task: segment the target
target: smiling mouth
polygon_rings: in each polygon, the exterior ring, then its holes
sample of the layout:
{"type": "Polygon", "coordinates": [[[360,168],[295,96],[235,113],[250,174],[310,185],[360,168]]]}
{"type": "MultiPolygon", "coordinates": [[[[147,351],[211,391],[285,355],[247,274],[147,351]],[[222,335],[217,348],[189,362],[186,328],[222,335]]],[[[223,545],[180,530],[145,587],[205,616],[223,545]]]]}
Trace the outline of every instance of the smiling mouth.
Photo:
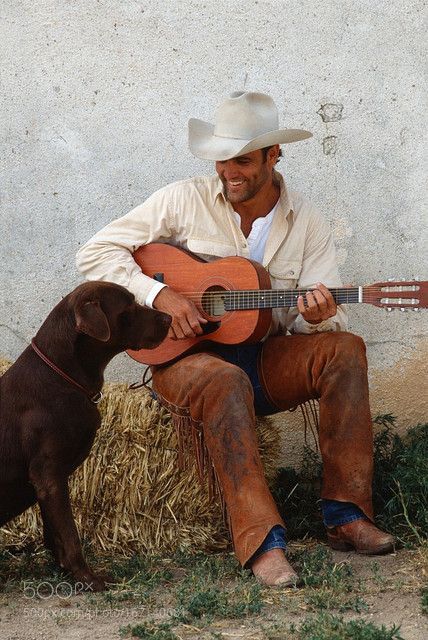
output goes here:
{"type": "Polygon", "coordinates": [[[226,183],[228,188],[235,188],[239,187],[244,184],[244,183],[243,179],[242,181],[227,181],[227,183],[226,183]]]}

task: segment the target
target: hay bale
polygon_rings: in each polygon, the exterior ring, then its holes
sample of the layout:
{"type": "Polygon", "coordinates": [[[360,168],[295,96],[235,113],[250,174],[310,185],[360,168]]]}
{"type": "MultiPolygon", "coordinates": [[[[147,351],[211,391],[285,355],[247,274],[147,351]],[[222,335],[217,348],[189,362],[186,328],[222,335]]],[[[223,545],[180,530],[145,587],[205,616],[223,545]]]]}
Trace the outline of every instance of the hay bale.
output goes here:
{"type": "MultiPolygon", "coordinates": [[[[89,457],[71,477],[69,483],[74,515],[81,536],[96,551],[120,551],[127,554],[137,551],[171,552],[179,548],[190,548],[204,550],[223,550],[229,545],[229,535],[223,521],[221,507],[218,500],[209,501],[207,485],[199,481],[193,460],[184,471],[178,468],[178,450],[176,433],[167,411],[151,398],[146,390],[128,390],[124,384],[106,384],[100,408],[102,421],[89,457]]],[[[38,507],[34,506],[1,530],[0,543],[18,545],[42,541],[42,528],[38,507]]],[[[267,418],[258,420],[258,431],[261,453],[268,480],[272,480],[276,474],[279,451],[279,429],[267,418]]]]}
{"type": "Polygon", "coordinates": [[[0,357],[0,376],[4,374],[6,370],[10,367],[12,363],[8,360],[4,358],[0,357]]]}

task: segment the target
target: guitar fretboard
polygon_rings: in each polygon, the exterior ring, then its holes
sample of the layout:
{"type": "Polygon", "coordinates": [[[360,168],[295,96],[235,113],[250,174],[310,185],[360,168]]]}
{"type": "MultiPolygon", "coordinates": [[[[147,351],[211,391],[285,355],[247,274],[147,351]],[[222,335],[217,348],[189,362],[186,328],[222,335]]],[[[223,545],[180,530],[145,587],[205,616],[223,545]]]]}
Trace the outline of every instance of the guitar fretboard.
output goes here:
{"type": "MultiPolygon", "coordinates": [[[[294,307],[297,305],[297,300],[300,295],[305,295],[310,289],[296,289],[292,290],[254,290],[224,291],[220,294],[226,311],[269,308],[294,307]]],[[[361,287],[350,287],[348,288],[339,288],[329,289],[333,296],[337,304],[354,303],[361,302],[361,287]]]]}

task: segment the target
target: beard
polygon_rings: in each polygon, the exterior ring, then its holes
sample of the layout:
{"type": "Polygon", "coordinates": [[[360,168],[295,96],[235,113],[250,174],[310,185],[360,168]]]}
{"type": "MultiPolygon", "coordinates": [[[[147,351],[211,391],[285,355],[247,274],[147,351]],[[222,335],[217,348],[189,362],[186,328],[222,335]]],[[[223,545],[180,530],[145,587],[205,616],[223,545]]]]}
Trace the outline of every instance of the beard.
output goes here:
{"type": "Polygon", "coordinates": [[[255,196],[266,182],[266,176],[261,175],[257,181],[251,180],[252,181],[244,180],[240,188],[235,191],[227,189],[227,181],[221,178],[223,185],[223,193],[226,199],[231,203],[241,203],[249,200],[255,196]]]}
{"type": "Polygon", "coordinates": [[[236,192],[228,190],[227,185],[223,183],[223,192],[225,197],[229,202],[234,203],[239,203],[244,202],[252,198],[257,193],[259,189],[252,189],[245,183],[243,183],[242,188],[236,192]]]}

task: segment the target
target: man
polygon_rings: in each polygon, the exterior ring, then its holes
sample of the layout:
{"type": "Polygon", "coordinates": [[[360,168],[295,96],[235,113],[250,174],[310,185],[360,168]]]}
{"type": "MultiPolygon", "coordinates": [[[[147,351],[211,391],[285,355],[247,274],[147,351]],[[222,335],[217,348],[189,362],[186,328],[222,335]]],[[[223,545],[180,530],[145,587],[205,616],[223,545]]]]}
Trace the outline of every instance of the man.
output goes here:
{"type": "Polygon", "coordinates": [[[371,493],[372,469],[372,437],[364,342],[346,331],[346,312],[336,304],[328,288],[340,285],[332,238],[326,222],[300,194],[288,191],[282,177],[274,168],[280,153],[280,145],[311,137],[308,131],[279,128],[277,108],[270,97],[261,93],[237,92],[219,106],[214,125],[191,118],[189,125],[189,145],[194,156],[215,161],[216,176],[196,178],[175,183],[156,192],[145,203],[97,233],[78,253],[77,266],[88,278],[110,280],[128,287],[140,302],[170,314],[173,318],[169,336],[177,340],[202,334],[206,319],[191,300],[143,274],[130,254],[142,245],[154,241],[167,242],[187,249],[208,260],[237,254],[261,262],[270,274],[273,288],[309,288],[314,290],[297,300],[297,308],[274,310],[269,336],[261,344],[245,346],[214,346],[153,370],[153,388],[173,412],[187,411],[192,421],[202,425],[204,440],[224,496],[236,555],[265,585],[296,584],[297,576],[285,558],[285,528],[264,479],[255,432],[255,413],[266,414],[289,409],[312,398],[320,401],[320,445],[324,468],[322,508],[330,545],[336,549],[352,549],[365,554],[385,553],[393,549],[394,539],[374,526],[371,493]]]}

